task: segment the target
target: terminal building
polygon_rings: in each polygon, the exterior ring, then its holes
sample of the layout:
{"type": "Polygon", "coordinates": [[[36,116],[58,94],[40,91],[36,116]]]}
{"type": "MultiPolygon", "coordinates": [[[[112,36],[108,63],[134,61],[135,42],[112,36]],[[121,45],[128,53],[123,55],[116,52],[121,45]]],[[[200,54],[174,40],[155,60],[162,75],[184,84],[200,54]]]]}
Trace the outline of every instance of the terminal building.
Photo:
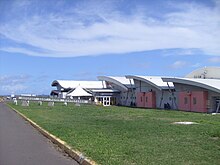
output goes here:
{"type": "Polygon", "coordinates": [[[52,82],[52,86],[57,88],[51,91],[51,95],[54,97],[76,99],[84,99],[93,101],[98,104],[101,104],[105,106],[113,105],[132,106],[144,108],[173,109],[187,111],[210,113],[215,112],[220,112],[220,67],[207,67],[198,69],[190,73],[184,77],[170,77],[148,76],[127,75],[123,77],[103,76],[98,76],[98,81],[84,81],[62,80],[56,80],[52,82]]]}

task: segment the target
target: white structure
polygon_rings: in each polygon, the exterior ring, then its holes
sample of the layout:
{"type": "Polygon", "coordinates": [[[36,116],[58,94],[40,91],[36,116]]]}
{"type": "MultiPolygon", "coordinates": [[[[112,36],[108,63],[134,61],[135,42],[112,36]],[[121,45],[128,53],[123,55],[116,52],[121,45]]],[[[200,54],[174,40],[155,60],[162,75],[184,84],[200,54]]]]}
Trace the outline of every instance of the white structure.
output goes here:
{"type": "Polygon", "coordinates": [[[72,90],[68,92],[66,96],[69,97],[92,97],[92,94],[91,94],[86,91],[79,85],[79,86],[72,90]]]}
{"type": "Polygon", "coordinates": [[[184,77],[189,78],[195,78],[210,79],[220,79],[220,67],[203,67],[205,68],[201,68],[193,71],[184,77]]]}
{"type": "Polygon", "coordinates": [[[106,87],[114,92],[110,98],[109,96],[111,104],[117,105],[132,106],[135,104],[135,92],[134,81],[132,80],[130,80],[125,77],[121,77],[103,76],[98,76],[98,79],[106,84],[106,87]]]}
{"type": "Polygon", "coordinates": [[[106,88],[106,86],[103,82],[99,81],[81,81],[63,80],[56,80],[52,82],[52,86],[56,87],[58,89],[56,90],[51,91],[51,95],[54,96],[56,96],[60,98],[66,98],[67,94],[68,94],[72,95],[68,92],[71,92],[79,86],[85,90],[89,93],[92,93],[92,90],[97,89],[101,89],[106,88]]]}
{"type": "Polygon", "coordinates": [[[121,91],[110,88],[107,88],[106,83],[103,81],[77,81],[59,80],[55,80],[51,85],[57,87],[57,90],[53,90],[51,93],[52,96],[55,96],[61,98],[65,98],[67,97],[73,99],[79,99],[95,101],[98,104],[103,104],[104,106],[108,106],[116,103],[114,101],[113,97],[121,91]]]}

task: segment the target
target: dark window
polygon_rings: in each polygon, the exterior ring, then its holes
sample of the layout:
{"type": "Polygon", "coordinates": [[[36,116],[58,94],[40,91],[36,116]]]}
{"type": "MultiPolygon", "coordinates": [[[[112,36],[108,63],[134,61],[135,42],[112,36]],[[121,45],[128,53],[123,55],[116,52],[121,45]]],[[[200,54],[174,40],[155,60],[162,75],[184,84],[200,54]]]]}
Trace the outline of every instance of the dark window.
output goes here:
{"type": "Polygon", "coordinates": [[[197,102],[195,97],[193,97],[193,104],[197,104],[195,103],[197,102]]]}
{"type": "Polygon", "coordinates": [[[174,97],[174,100],[176,100],[176,97],[174,97]]]}
{"type": "Polygon", "coordinates": [[[146,97],[146,104],[148,101],[148,97],[146,97]]]}
{"type": "Polygon", "coordinates": [[[184,97],[184,104],[187,104],[188,102],[188,101],[187,97],[184,97]]]}
{"type": "Polygon", "coordinates": [[[141,103],[142,101],[142,96],[141,98],[141,103]]]}

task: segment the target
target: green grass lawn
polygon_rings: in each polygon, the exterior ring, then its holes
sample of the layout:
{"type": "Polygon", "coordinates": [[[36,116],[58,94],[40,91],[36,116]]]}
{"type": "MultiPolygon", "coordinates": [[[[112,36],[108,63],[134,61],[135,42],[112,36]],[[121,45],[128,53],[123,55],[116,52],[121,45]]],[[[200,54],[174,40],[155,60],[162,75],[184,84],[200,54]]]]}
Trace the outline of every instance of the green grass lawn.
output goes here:
{"type": "Polygon", "coordinates": [[[81,151],[88,157],[100,164],[107,165],[129,165],[158,164],[189,165],[200,164],[215,165],[220,164],[220,115],[215,115],[174,111],[156,110],[150,110],[134,108],[120,107],[105,107],[89,105],[85,105],[78,107],[68,103],[67,107],[61,104],[57,104],[53,107],[48,107],[46,103],[39,107],[36,103],[31,102],[29,107],[22,107],[11,104],[14,108],[18,110],[48,131],[66,142],[75,149],[81,151]],[[171,123],[178,121],[191,121],[199,123],[194,125],[176,125],[171,123]]]}

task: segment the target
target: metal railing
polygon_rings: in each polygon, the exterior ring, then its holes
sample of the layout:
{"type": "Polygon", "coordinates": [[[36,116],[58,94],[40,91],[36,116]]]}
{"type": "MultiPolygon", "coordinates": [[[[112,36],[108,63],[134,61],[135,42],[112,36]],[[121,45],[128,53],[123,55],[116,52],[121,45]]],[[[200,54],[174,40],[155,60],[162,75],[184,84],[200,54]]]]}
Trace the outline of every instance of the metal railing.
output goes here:
{"type": "Polygon", "coordinates": [[[51,98],[47,97],[49,98],[41,97],[35,97],[31,96],[33,97],[24,96],[20,96],[16,99],[21,100],[37,101],[52,102],[65,102],[78,103],[87,104],[92,103],[92,101],[88,100],[72,99],[68,99],[56,98],[51,98]]]}

